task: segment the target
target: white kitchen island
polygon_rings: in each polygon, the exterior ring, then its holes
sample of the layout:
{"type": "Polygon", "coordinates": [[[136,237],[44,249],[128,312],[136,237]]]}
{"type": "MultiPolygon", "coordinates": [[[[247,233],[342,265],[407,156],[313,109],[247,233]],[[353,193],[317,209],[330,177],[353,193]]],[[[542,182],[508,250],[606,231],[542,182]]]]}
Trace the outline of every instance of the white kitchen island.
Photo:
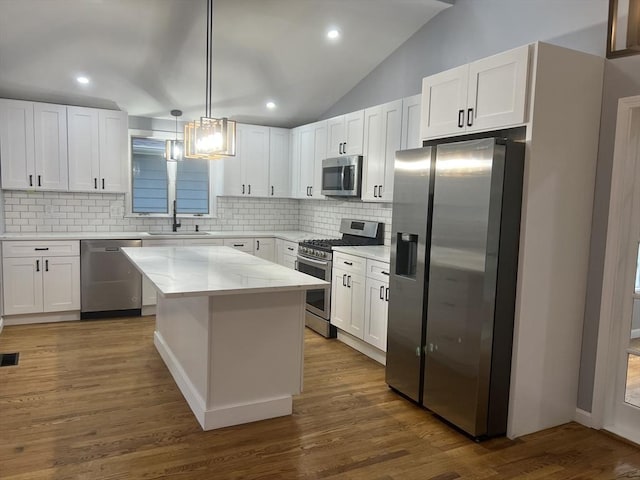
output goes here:
{"type": "Polygon", "coordinates": [[[201,426],[206,430],[292,414],[292,396],[300,393],[302,388],[305,296],[305,290],[326,287],[327,283],[315,278],[228,247],[205,246],[201,247],[169,247],[125,248],[121,249],[141,273],[151,281],[159,293],[156,315],[155,345],[201,426]]]}

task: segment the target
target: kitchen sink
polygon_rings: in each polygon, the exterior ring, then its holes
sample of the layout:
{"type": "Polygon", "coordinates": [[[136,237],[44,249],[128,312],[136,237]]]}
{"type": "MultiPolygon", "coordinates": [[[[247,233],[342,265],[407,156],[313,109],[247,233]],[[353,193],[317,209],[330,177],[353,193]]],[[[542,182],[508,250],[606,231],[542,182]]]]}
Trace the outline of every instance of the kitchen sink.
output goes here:
{"type": "Polygon", "coordinates": [[[146,232],[150,235],[159,236],[205,236],[210,235],[206,232],[200,232],[186,231],[180,232],[182,231],[174,232],[161,232],[157,231],[155,232],[146,232]]]}

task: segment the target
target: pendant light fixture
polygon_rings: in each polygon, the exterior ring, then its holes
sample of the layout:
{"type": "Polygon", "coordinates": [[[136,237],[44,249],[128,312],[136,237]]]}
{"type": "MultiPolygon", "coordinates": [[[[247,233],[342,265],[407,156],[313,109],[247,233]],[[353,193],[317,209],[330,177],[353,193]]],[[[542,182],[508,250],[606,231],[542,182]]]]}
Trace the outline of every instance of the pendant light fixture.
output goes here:
{"type": "Polygon", "coordinates": [[[205,116],[195,121],[187,123],[184,130],[185,158],[196,158],[213,160],[235,155],[236,133],[236,122],[223,118],[212,118],[212,81],[213,59],[213,0],[207,0],[206,75],[205,116]]]}
{"type": "Polygon", "coordinates": [[[168,161],[179,161],[183,160],[183,153],[184,143],[178,140],[178,119],[182,114],[182,110],[171,110],[171,115],[175,117],[175,140],[166,140],[165,153],[165,159],[168,161]]]}

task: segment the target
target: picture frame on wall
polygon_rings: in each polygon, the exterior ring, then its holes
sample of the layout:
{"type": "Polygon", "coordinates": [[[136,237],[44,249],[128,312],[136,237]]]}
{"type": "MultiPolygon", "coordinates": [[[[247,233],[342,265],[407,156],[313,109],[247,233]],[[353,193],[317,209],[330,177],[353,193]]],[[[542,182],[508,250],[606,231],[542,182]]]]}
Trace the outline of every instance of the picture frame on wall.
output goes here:
{"type": "Polygon", "coordinates": [[[609,5],[608,31],[607,44],[607,58],[613,58],[638,54],[640,53],[640,0],[610,0],[609,5]]]}

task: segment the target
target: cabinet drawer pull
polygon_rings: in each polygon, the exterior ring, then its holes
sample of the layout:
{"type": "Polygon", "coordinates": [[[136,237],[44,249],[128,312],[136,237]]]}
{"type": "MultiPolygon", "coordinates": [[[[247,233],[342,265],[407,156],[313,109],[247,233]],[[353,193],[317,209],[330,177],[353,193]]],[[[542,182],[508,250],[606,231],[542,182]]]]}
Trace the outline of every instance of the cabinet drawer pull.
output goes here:
{"type": "Polygon", "coordinates": [[[354,264],[351,262],[344,261],[343,263],[349,266],[351,266],[354,264]]]}
{"type": "Polygon", "coordinates": [[[36,272],[39,272],[40,270],[40,260],[36,260],[36,272]]]}
{"type": "Polygon", "coordinates": [[[464,109],[460,109],[458,113],[458,126],[459,128],[463,128],[464,126],[464,109]]]}
{"type": "Polygon", "coordinates": [[[380,299],[383,300],[384,300],[384,288],[386,287],[382,286],[380,288],[380,299]]]}
{"type": "Polygon", "coordinates": [[[292,247],[288,247],[286,248],[290,251],[294,251],[294,248],[292,247]]]}
{"type": "Polygon", "coordinates": [[[389,274],[389,273],[385,271],[381,271],[381,274],[388,276],[389,274]]]}
{"type": "Polygon", "coordinates": [[[45,260],[45,271],[47,271],[48,273],[49,269],[49,265],[48,260],[49,259],[45,260]]]}
{"type": "Polygon", "coordinates": [[[473,108],[469,108],[468,110],[467,119],[467,126],[470,127],[473,125],[473,116],[474,110],[473,108]]]}
{"type": "Polygon", "coordinates": [[[243,247],[246,245],[244,244],[240,243],[242,244],[233,244],[234,247],[243,247]]]}
{"type": "Polygon", "coordinates": [[[47,251],[50,249],[47,247],[37,247],[33,249],[36,251],[47,251]]]}

